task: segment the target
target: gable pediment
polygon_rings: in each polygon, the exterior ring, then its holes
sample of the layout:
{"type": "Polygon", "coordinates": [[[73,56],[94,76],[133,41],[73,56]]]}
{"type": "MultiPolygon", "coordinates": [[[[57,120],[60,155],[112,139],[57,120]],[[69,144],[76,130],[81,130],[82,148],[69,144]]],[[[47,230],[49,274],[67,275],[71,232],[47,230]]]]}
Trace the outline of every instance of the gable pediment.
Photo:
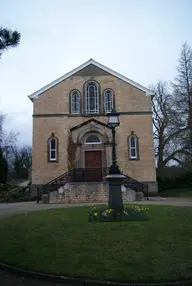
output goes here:
{"type": "Polygon", "coordinates": [[[40,95],[49,89],[72,76],[89,76],[108,75],[112,75],[142,91],[147,95],[152,95],[155,93],[148,89],[128,78],[103,65],[97,62],[92,59],[91,59],[86,62],[73,70],[69,72],[57,79],[40,89],[32,94],[28,96],[31,100],[32,101],[40,95]]]}
{"type": "Polygon", "coordinates": [[[80,124],[75,126],[70,129],[72,131],[79,129],[85,126],[86,126],[90,127],[91,130],[91,127],[97,127],[97,126],[104,127],[110,129],[111,129],[108,125],[104,123],[93,118],[91,119],[90,119],[80,124]]]}
{"type": "Polygon", "coordinates": [[[81,144],[82,142],[82,138],[88,133],[93,132],[101,135],[103,139],[103,142],[107,143],[107,142],[111,141],[111,128],[106,124],[105,123],[92,118],[82,123],[71,128],[70,131],[72,132],[72,136],[73,142],[77,144],[81,144]]]}
{"type": "Polygon", "coordinates": [[[74,74],[72,75],[75,76],[80,76],[84,77],[88,76],[92,77],[90,76],[103,76],[108,75],[106,76],[112,75],[109,72],[105,71],[102,69],[92,64],[91,64],[86,67],[82,69],[74,74]]]}

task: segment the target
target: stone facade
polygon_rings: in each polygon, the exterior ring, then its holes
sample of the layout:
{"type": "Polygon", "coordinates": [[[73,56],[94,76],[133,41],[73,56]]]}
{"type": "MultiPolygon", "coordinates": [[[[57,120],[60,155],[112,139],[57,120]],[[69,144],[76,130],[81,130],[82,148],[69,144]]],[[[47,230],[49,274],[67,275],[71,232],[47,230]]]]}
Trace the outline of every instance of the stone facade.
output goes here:
{"type": "Polygon", "coordinates": [[[108,73],[100,71],[96,67],[95,72],[89,75],[89,71],[79,72],[69,77],[52,87],[43,92],[37,97],[33,99],[33,132],[32,175],[32,184],[36,186],[44,184],[68,171],[68,140],[69,132],[71,132],[73,142],[77,145],[75,157],[76,162],[76,167],[84,168],[84,154],[85,150],[102,150],[102,167],[109,167],[111,164],[111,130],[101,123],[107,124],[108,116],[104,113],[103,102],[103,94],[105,89],[109,88],[113,90],[115,94],[115,108],[120,114],[120,125],[116,130],[117,156],[118,165],[124,174],[128,174],[131,177],[142,182],[150,182],[150,186],[151,191],[157,191],[155,162],[151,107],[151,96],[140,89],[108,73]],[[99,114],[91,115],[83,114],[83,88],[85,83],[91,79],[99,83],[100,87],[100,110],[99,114]],[[74,89],[80,90],[81,96],[81,113],[77,115],[70,114],[70,108],[69,93],[74,89]],[[58,158],[57,162],[50,162],[47,160],[48,152],[47,142],[53,132],[58,139],[58,158]],[[129,160],[128,141],[128,136],[133,132],[139,139],[139,160],[129,160]],[[98,132],[103,144],[90,146],[83,144],[86,134],[91,131],[98,132]]]}

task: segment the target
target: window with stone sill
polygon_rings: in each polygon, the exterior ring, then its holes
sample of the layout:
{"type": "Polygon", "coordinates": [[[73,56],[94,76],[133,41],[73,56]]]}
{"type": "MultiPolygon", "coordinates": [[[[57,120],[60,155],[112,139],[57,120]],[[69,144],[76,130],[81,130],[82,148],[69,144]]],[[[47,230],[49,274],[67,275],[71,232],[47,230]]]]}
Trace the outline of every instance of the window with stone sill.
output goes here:
{"type": "Polygon", "coordinates": [[[128,142],[129,160],[139,160],[139,141],[137,136],[132,132],[132,133],[128,138],[128,142]]]}
{"type": "Polygon", "coordinates": [[[75,90],[71,92],[70,97],[71,111],[70,109],[71,114],[79,114],[80,112],[80,92],[76,90],[75,90]]]}
{"type": "Polygon", "coordinates": [[[52,135],[48,140],[48,161],[51,162],[57,162],[58,160],[58,140],[52,133],[52,135]]]}
{"type": "Polygon", "coordinates": [[[110,89],[108,89],[104,91],[104,109],[105,113],[110,113],[114,107],[114,92],[110,89]]]}

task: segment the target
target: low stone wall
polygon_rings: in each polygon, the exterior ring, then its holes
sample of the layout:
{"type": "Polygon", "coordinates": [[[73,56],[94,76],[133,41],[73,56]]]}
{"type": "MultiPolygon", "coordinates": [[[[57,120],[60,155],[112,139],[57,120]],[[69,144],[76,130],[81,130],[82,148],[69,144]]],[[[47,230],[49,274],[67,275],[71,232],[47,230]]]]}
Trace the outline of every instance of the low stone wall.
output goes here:
{"type": "MultiPolygon", "coordinates": [[[[66,184],[64,188],[64,192],[63,196],[62,201],[66,202],[67,201],[84,202],[107,202],[108,200],[108,184],[107,182],[99,183],[94,183],[89,182],[85,183],[74,183],[66,184]]],[[[158,186],[157,182],[142,182],[148,185],[148,196],[157,196],[158,194],[158,186]]],[[[128,194],[128,189],[126,189],[123,185],[122,188],[122,194],[124,202],[129,200],[130,194],[128,194]]],[[[31,196],[37,196],[37,189],[43,185],[31,185],[30,189],[31,191],[31,196]]],[[[57,200],[56,198],[58,194],[58,190],[50,194],[50,201],[53,201],[55,204],[57,200]]],[[[147,192],[143,195],[147,196],[147,192]]],[[[61,199],[58,200],[61,201],[61,199]]],[[[133,198],[133,193],[132,196],[133,198]]]]}
{"type": "Polygon", "coordinates": [[[59,203],[64,203],[68,204],[73,203],[84,203],[88,202],[89,203],[100,202],[107,203],[108,199],[108,184],[104,183],[70,183],[61,188],[57,191],[51,193],[50,196],[50,203],[56,202],[59,203]]]}
{"type": "MultiPolygon", "coordinates": [[[[108,183],[69,183],[71,184],[67,184],[63,187],[59,188],[59,190],[50,193],[49,202],[52,203],[62,203],[66,204],[77,203],[108,203],[108,183]]],[[[134,201],[137,199],[136,192],[122,186],[122,193],[123,201],[125,202],[130,201],[134,201]]]]}

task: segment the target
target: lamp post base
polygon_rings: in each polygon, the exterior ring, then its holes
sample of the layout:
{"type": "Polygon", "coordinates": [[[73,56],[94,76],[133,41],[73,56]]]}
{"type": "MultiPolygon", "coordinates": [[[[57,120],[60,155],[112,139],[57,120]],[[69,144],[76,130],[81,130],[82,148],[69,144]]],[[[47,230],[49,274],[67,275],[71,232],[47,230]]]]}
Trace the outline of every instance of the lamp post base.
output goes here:
{"type": "Polygon", "coordinates": [[[119,212],[123,210],[123,204],[121,186],[123,181],[126,177],[125,175],[121,174],[110,174],[105,177],[109,184],[109,193],[108,206],[109,208],[114,210],[117,212],[119,212]]]}

